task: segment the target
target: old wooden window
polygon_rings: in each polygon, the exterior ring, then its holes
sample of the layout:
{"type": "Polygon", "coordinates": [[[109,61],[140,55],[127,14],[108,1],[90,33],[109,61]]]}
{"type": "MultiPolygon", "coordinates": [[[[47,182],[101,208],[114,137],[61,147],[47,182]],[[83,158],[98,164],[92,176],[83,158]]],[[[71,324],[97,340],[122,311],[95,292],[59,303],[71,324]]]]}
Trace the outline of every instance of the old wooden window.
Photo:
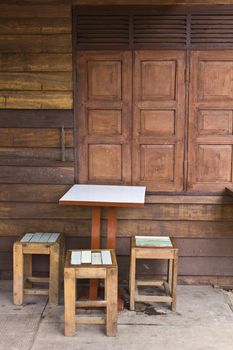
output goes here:
{"type": "Polygon", "coordinates": [[[145,184],[148,191],[176,192],[189,191],[215,192],[222,191],[232,180],[232,123],[233,99],[232,92],[233,56],[233,31],[232,27],[233,11],[229,14],[229,7],[203,7],[181,7],[174,10],[166,6],[162,7],[114,7],[114,13],[111,7],[93,8],[78,7],[75,14],[77,83],[76,101],[77,149],[77,164],[78,181],[84,183],[145,184]]]}

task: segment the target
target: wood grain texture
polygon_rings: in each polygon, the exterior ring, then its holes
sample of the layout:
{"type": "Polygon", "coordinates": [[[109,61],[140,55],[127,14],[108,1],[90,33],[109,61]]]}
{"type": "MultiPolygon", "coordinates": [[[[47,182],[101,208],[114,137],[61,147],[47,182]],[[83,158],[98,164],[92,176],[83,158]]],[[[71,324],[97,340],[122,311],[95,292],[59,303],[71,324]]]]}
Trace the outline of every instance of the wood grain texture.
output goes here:
{"type": "Polygon", "coordinates": [[[23,198],[27,202],[53,202],[57,203],[58,201],[65,193],[70,187],[69,185],[47,185],[49,184],[42,185],[26,184],[28,185],[22,184],[0,184],[0,202],[6,201],[13,202],[21,202],[23,198]]]}
{"type": "MultiPolygon", "coordinates": [[[[62,155],[61,148],[25,148],[19,147],[15,148],[9,147],[0,147],[0,165],[30,165],[30,161],[32,165],[45,164],[50,162],[57,161],[58,162],[62,160],[62,155]]],[[[69,162],[74,162],[74,152],[73,148],[65,148],[65,160],[69,162]]]]}
{"type": "MultiPolygon", "coordinates": [[[[215,5],[222,4],[232,4],[231,0],[144,0],[146,1],[142,4],[149,5],[201,5],[212,4],[210,5],[217,4],[215,5]]],[[[71,0],[73,4],[79,4],[81,5],[85,3],[87,5],[91,5],[95,4],[95,3],[99,5],[103,4],[108,5],[109,2],[113,5],[123,4],[134,5],[141,5],[141,4],[140,0],[89,0],[71,0]]]]}
{"type": "Polygon", "coordinates": [[[72,59],[70,53],[10,53],[0,53],[0,67],[1,71],[6,72],[11,72],[9,71],[18,72],[34,72],[32,71],[39,72],[53,72],[72,71],[72,59]]]}
{"type": "Polygon", "coordinates": [[[22,110],[24,109],[16,110],[5,109],[0,111],[0,127],[3,128],[60,128],[64,126],[64,128],[73,128],[74,121],[73,118],[73,112],[70,110],[22,110]]]}
{"type": "MultiPolygon", "coordinates": [[[[117,241],[119,237],[130,237],[133,235],[169,235],[178,238],[206,238],[210,239],[219,238],[223,239],[232,237],[232,222],[214,222],[210,223],[209,221],[168,221],[170,222],[162,221],[128,220],[118,220],[117,231],[117,241]]],[[[9,218],[1,219],[0,230],[0,236],[17,236],[22,234],[27,231],[40,231],[42,224],[45,231],[52,231],[63,232],[68,236],[72,236],[73,240],[77,236],[90,237],[91,225],[90,215],[85,214],[84,218],[67,219],[61,218],[57,219],[31,218],[19,219],[9,218]]],[[[106,245],[107,226],[104,220],[103,222],[102,230],[102,244],[106,245]]],[[[37,196],[37,201],[40,199],[37,196]]],[[[43,201],[44,196],[42,196],[43,201]]]]}
{"type": "Polygon", "coordinates": [[[0,88],[2,90],[0,101],[0,108],[21,109],[25,108],[28,109],[71,109],[73,104],[72,97],[72,79],[71,75],[72,67],[72,61],[71,54],[72,50],[71,39],[71,3],[66,3],[62,2],[56,3],[23,3],[12,2],[10,3],[0,4],[0,16],[2,19],[0,25],[0,74],[0,88]],[[32,75],[26,72],[34,72],[32,75]],[[61,91],[57,95],[55,91],[61,91]],[[16,72],[22,72],[18,75],[16,72]]]}
{"type": "Polygon", "coordinates": [[[0,7],[0,17],[5,18],[18,18],[51,17],[49,18],[58,17],[67,17],[69,18],[71,14],[71,9],[70,5],[60,4],[51,5],[39,4],[21,5],[23,4],[12,4],[12,5],[8,3],[9,4],[1,4],[0,7]]]}
{"type": "Polygon", "coordinates": [[[0,52],[5,53],[10,53],[8,52],[17,53],[23,52],[34,53],[71,53],[71,35],[69,34],[39,35],[41,34],[35,35],[28,34],[26,35],[10,35],[0,35],[0,52]]]}
{"type": "Polygon", "coordinates": [[[148,191],[178,191],[183,190],[184,132],[185,92],[184,76],[185,64],[185,56],[184,52],[174,51],[158,51],[152,50],[148,51],[143,50],[135,52],[133,94],[134,105],[133,116],[133,136],[132,155],[133,179],[134,183],[146,186],[148,191]]]}
{"type": "Polygon", "coordinates": [[[32,18],[1,18],[0,29],[1,34],[15,34],[19,35],[24,34],[28,34],[28,28],[30,28],[30,34],[55,34],[53,33],[60,34],[71,34],[71,23],[70,18],[64,18],[54,17],[53,19],[49,18],[36,18],[32,16],[32,18]]]}
{"type": "Polygon", "coordinates": [[[34,166],[1,166],[0,179],[1,183],[23,183],[54,184],[74,184],[74,168],[69,166],[62,165],[61,167],[51,166],[52,167],[34,166]]]}
{"type": "Polygon", "coordinates": [[[72,87],[71,81],[72,81],[71,77],[71,73],[67,72],[62,73],[58,72],[52,73],[24,73],[19,72],[15,73],[6,72],[2,72],[0,78],[0,90],[27,90],[34,91],[32,90],[38,91],[42,90],[43,91],[71,91],[72,87]]]}
{"type": "MultiPolygon", "coordinates": [[[[0,128],[1,137],[0,142],[0,147],[25,147],[30,148],[51,147],[56,148],[61,146],[61,130],[53,128],[54,129],[46,128],[41,129],[39,128],[0,128]]],[[[73,147],[73,129],[65,129],[65,147],[73,147]]]]}
{"type": "Polygon", "coordinates": [[[188,180],[188,189],[196,191],[223,191],[227,185],[231,185],[232,181],[232,87],[232,82],[229,78],[232,70],[233,55],[231,50],[225,50],[220,52],[216,51],[196,51],[191,53],[190,70],[189,119],[190,117],[189,130],[189,150],[188,159],[189,163],[188,180]]]}
{"type": "Polygon", "coordinates": [[[72,96],[72,92],[60,92],[42,91],[44,92],[36,91],[1,91],[2,96],[0,99],[0,108],[7,109],[5,108],[24,109],[71,109],[73,104],[72,96]]]}
{"type": "MultiPolygon", "coordinates": [[[[200,205],[182,205],[178,207],[175,205],[167,205],[161,206],[156,204],[150,207],[130,209],[126,208],[118,209],[117,213],[117,218],[121,220],[136,220],[139,218],[146,221],[155,220],[168,221],[166,220],[179,221],[194,221],[232,221],[233,215],[233,208],[231,204],[209,206],[211,205],[202,206],[200,205]]],[[[0,217],[28,218],[27,209],[31,213],[31,217],[38,218],[42,215],[42,218],[50,218],[50,213],[55,217],[76,219],[74,218],[90,218],[90,212],[89,208],[74,206],[58,206],[58,204],[51,204],[23,203],[19,205],[17,212],[14,208],[14,203],[5,203],[0,206],[0,217]]],[[[71,183],[73,173],[72,169],[67,168],[49,169],[47,170],[47,174],[43,174],[45,170],[42,168],[16,167],[15,172],[17,172],[18,182],[22,183],[27,181],[31,183],[43,183],[39,181],[50,182],[59,184],[67,182],[67,184],[71,183]]],[[[11,174],[12,170],[7,167],[2,167],[4,172],[3,173],[1,182],[15,182],[10,180],[15,176],[11,174]]],[[[103,218],[106,218],[107,213],[103,210],[103,218]]]]}
{"type": "Polygon", "coordinates": [[[80,103],[78,105],[77,128],[79,156],[79,179],[80,183],[129,183],[131,177],[130,158],[130,129],[131,107],[131,53],[122,51],[80,51],[77,60],[77,68],[79,72],[79,78],[77,92],[77,97],[80,103]]]}

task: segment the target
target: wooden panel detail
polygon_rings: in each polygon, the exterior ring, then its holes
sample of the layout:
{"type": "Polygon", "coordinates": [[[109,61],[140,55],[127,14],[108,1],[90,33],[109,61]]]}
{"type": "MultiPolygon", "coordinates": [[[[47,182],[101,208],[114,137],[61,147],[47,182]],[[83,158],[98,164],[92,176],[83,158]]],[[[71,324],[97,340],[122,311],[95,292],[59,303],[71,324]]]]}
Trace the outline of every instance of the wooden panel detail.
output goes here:
{"type": "Polygon", "coordinates": [[[135,54],[134,77],[134,96],[133,135],[133,182],[139,184],[146,185],[148,191],[179,191],[183,190],[183,177],[184,115],[185,99],[184,80],[185,58],[184,52],[166,51],[137,51],[135,54]]]}
{"type": "Polygon", "coordinates": [[[106,61],[96,60],[90,61],[86,64],[88,65],[87,71],[88,79],[88,96],[89,100],[103,100],[101,99],[110,100],[121,100],[121,89],[122,85],[121,74],[122,70],[120,61],[114,61],[110,60],[106,61]]]}
{"type": "Polygon", "coordinates": [[[198,150],[198,155],[197,160],[199,169],[198,170],[198,175],[199,173],[198,180],[200,182],[230,182],[232,179],[232,146],[228,145],[199,145],[198,150]]]}
{"type": "Polygon", "coordinates": [[[200,110],[198,114],[198,135],[232,135],[232,111],[228,110],[200,110]]]}
{"type": "Polygon", "coordinates": [[[141,61],[141,65],[140,69],[141,73],[141,100],[154,100],[152,101],[161,100],[174,100],[175,98],[176,66],[176,60],[171,60],[167,61],[157,58],[156,60],[151,57],[148,59],[146,58],[141,61]]]}
{"type": "Polygon", "coordinates": [[[175,134],[175,111],[170,110],[143,110],[143,108],[140,112],[140,133],[141,135],[156,136],[170,136],[175,134]]]}
{"type": "Polygon", "coordinates": [[[131,52],[91,51],[80,51],[78,57],[78,62],[77,62],[79,74],[78,87],[78,111],[77,130],[79,143],[77,147],[79,151],[79,181],[82,183],[91,182],[106,183],[128,183],[131,179],[130,137],[131,101],[132,90],[131,85],[131,52]]]}
{"type": "Polygon", "coordinates": [[[89,110],[88,113],[88,129],[89,135],[97,135],[101,134],[106,135],[120,135],[122,130],[121,127],[121,111],[117,110],[89,110]]]}
{"type": "Polygon", "coordinates": [[[173,145],[141,145],[140,150],[140,157],[141,161],[140,170],[140,181],[157,181],[161,183],[164,182],[166,183],[174,181],[174,154],[175,154],[173,145]]]}
{"type": "Polygon", "coordinates": [[[121,162],[122,164],[121,153],[121,145],[90,145],[89,148],[88,161],[89,159],[89,173],[88,180],[90,181],[113,180],[122,181],[121,162]]]}
{"type": "Polygon", "coordinates": [[[232,146],[233,142],[232,135],[232,114],[233,108],[232,95],[233,87],[232,83],[233,69],[233,51],[193,51],[191,54],[190,75],[189,122],[189,152],[188,189],[196,191],[217,192],[223,191],[225,187],[232,183],[232,146]]]}
{"type": "Polygon", "coordinates": [[[198,101],[203,100],[201,101],[205,101],[214,100],[212,101],[221,100],[228,100],[232,99],[233,95],[233,86],[232,77],[233,65],[231,59],[230,61],[224,60],[225,61],[211,60],[204,60],[200,59],[198,63],[199,67],[198,76],[198,101]]]}

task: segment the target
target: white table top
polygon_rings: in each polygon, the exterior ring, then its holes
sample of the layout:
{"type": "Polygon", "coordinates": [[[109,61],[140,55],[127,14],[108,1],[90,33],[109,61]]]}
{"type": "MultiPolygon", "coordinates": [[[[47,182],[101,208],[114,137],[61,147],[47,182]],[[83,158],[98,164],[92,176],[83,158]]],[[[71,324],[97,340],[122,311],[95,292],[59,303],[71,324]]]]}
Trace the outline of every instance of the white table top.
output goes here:
{"type": "Polygon", "coordinates": [[[145,193],[146,187],[142,186],[123,186],[101,185],[73,185],[63,196],[59,201],[59,204],[66,205],[79,205],[102,206],[119,206],[134,207],[144,206],[145,198],[145,193]]]}

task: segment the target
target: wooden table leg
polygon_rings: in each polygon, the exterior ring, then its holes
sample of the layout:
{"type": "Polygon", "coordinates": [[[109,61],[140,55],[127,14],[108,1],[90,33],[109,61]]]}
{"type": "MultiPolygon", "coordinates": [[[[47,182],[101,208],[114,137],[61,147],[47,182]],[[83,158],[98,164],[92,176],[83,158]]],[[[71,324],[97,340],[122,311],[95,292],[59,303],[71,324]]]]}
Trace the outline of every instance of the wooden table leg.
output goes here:
{"type": "Polygon", "coordinates": [[[107,238],[107,248],[110,249],[116,249],[116,229],[117,225],[116,214],[116,208],[114,207],[109,207],[108,210],[108,219],[107,238]]]}
{"type": "MultiPolygon", "coordinates": [[[[108,217],[107,236],[107,249],[112,249],[116,250],[116,238],[117,224],[116,211],[116,207],[109,207],[108,210],[108,217]]],[[[122,298],[120,297],[118,297],[118,311],[122,311],[124,308],[124,302],[122,298]]]]}
{"type": "MultiPolygon", "coordinates": [[[[100,220],[101,208],[99,207],[92,207],[92,224],[91,243],[91,249],[99,249],[100,247],[100,220]]],[[[97,298],[98,290],[98,281],[97,279],[95,280],[91,280],[90,282],[89,299],[94,300],[98,299],[97,298]]]]}

